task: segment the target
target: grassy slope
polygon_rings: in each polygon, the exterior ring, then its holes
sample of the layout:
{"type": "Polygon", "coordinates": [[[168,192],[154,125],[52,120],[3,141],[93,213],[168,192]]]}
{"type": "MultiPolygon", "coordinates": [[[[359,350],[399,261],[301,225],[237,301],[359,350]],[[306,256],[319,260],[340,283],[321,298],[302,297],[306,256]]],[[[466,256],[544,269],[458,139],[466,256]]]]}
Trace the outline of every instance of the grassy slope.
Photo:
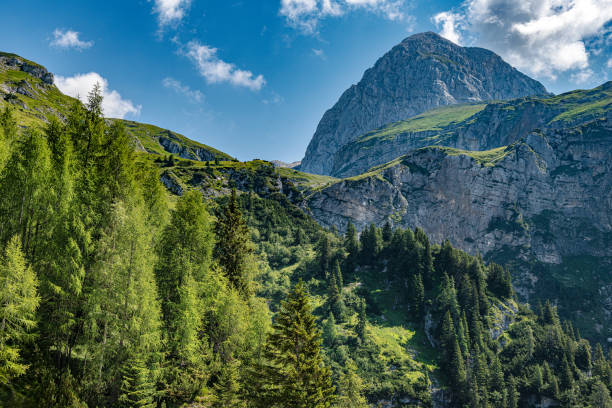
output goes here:
{"type": "MultiPolygon", "coordinates": [[[[591,90],[576,90],[555,96],[543,98],[534,97],[502,102],[492,102],[492,104],[500,104],[511,115],[511,111],[520,111],[523,104],[538,104],[553,114],[549,124],[569,124],[601,116],[612,109],[612,82],[608,82],[591,90]]],[[[439,132],[437,136],[431,137],[432,145],[441,136],[455,127],[469,124],[477,118],[477,114],[485,108],[487,104],[477,104],[475,105],[454,105],[438,108],[399,122],[392,123],[379,129],[367,133],[354,142],[360,148],[365,148],[381,141],[391,140],[402,134],[424,132],[439,132]]]]}
{"type": "Polygon", "coordinates": [[[437,108],[403,121],[396,122],[362,136],[359,141],[363,143],[375,140],[384,140],[391,139],[400,134],[412,132],[439,131],[450,126],[464,121],[468,119],[485,108],[486,104],[453,105],[437,108]]]}

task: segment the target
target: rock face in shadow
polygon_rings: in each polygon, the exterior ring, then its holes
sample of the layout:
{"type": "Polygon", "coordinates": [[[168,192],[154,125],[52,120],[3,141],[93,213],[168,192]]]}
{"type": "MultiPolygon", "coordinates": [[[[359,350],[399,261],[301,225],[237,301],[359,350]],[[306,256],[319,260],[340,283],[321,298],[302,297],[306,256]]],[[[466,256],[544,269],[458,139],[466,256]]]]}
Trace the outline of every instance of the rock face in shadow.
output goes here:
{"type": "Polygon", "coordinates": [[[576,318],[594,326],[597,321],[587,321],[596,314],[603,321],[601,338],[611,337],[612,295],[612,216],[612,111],[607,116],[573,128],[532,132],[506,148],[499,149],[494,152],[468,152],[442,147],[428,147],[415,150],[386,166],[361,176],[343,180],[313,193],[303,204],[323,226],[335,226],[342,232],[350,220],[360,230],[372,223],[381,226],[388,221],[397,226],[423,229],[432,240],[438,243],[448,238],[454,246],[500,263],[519,262],[527,266],[516,278],[522,300],[533,294],[541,298],[557,296],[561,310],[567,302],[575,302],[574,309],[566,308],[582,315],[576,318]],[[556,276],[548,272],[538,275],[536,264],[559,269],[556,276]],[[565,266],[568,259],[581,260],[577,267],[565,266]],[[585,289],[585,293],[576,293],[577,288],[585,289]]]}
{"type": "Polygon", "coordinates": [[[346,90],[335,105],[325,113],[309,145],[299,170],[320,174],[330,174],[332,170],[332,156],[343,146],[367,132],[387,124],[413,116],[439,106],[483,101],[512,99],[527,96],[548,94],[543,85],[514,69],[493,52],[479,48],[463,48],[432,32],[410,36],[377,61],[373,68],[367,70],[359,83],[346,90]]]}

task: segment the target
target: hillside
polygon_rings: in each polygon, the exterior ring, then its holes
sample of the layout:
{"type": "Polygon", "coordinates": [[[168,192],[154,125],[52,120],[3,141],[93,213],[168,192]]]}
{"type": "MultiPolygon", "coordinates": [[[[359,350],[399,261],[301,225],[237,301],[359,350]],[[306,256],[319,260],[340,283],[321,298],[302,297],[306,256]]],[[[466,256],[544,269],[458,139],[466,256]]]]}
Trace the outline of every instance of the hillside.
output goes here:
{"type": "MultiPolygon", "coordinates": [[[[11,105],[14,117],[21,127],[43,128],[52,116],[61,120],[65,119],[73,105],[79,101],[60,92],[54,84],[54,77],[47,69],[40,65],[14,54],[0,52],[0,109],[11,105]]],[[[119,120],[123,123],[130,134],[134,136],[136,145],[140,150],[159,155],[174,154],[182,158],[200,160],[234,160],[230,156],[211,147],[191,140],[177,133],[154,126],[131,121],[119,120]]],[[[115,121],[119,119],[108,119],[115,121]]]]}
{"type": "Polygon", "coordinates": [[[421,148],[361,175],[341,180],[309,195],[305,205],[316,219],[324,225],[337,227],[342,232],[351,221],[360,231],[372,223],[379,225],[389,222],[397,226],[423,228],[433,241],[439,243],[448,238],[453,244],[473,254],[481,254],[487,259],[516,266],[516,281],[523,299],[555,299],[566,318],[572,316],[582,332],[600,339],[611,337],[609,299],[611,256],[610,245],[612,234],[612,176],[612,113],[604,117],[576,127],[532,132],[508,146],[484,151],[467,151],[442,146],[421,148]],[[585,295],[576,297],[577,291],[585,295]]]}
{"type": "Polygon", "coordinates": [[[346,90],[335,105],[324,114],[310,143],[300,166],[302,171],[320,174],[332,174],[335,154],[344,146],[368,132],[387,124],[415,116],[434,108],[449,105],[511,99],[522,97],[548,94],[543,85],[514,69],[493,52],[479,48],[463,48],[432,32],[413,35],[405,39],[377,61],[374,66],[366,71],[359,83],[346,90]]]}

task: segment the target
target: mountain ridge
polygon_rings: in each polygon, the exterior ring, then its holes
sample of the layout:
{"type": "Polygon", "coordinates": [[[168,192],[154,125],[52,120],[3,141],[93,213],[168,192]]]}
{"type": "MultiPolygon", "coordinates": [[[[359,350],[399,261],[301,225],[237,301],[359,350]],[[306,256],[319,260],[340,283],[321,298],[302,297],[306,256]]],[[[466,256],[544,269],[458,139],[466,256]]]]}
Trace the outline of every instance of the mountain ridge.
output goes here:
{"type": "Polygon", "coordinates": [[[353,85],[342,94],[337,103],[324,114],[310,143],[300,167],[302,171],[324,174],[330,174],[331,168],[330,157],[344,145],[365,133],[386,124],[422,113],[432,108],[459,103],[511,99],[524,96],[549,94],[543,85],[521,73],[506,63],[496,53],[480,48],[463,48],[432,32],[410,36],[394,47],[365,72],[358,84],[353,85]]]}

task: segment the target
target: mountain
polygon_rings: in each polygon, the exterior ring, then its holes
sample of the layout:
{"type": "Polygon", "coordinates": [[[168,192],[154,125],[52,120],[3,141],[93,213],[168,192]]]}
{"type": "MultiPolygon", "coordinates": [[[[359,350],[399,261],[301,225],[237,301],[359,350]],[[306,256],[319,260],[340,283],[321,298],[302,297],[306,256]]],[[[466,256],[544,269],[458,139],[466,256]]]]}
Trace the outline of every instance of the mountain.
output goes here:
{"type": "Polygon", "coordinates": [[[361,81],[344,92],[337,103],[324,114],[308,147],[300,168],[303,171],[321,174],[331,174],[334,166],[333,158],[335,153],[345,145],[366,133],[387,124],[408,118],[437,107],[456,104],[509,99],[535,95],[546,95],[547,91],[542,84],[526,76],[509,65],[493,52],[481,48],[461,47],[432,32],[410,36],[377,61],[373,67],[365,72],[361,81]]]}
{"type": "MultiPolygon", "coordinates": [[[[43,66],[15,54],[0,52],[0,108],[12,105],[14,117],[21,127],[43,128],[52,116],[62,120],[66,117],[71,107],[77,100],[62,93],[54,84],[54,76],[43,66]]],[[[137,122],[118,119],[106,119],[110,121],[120,121],[125,124],[126,129],[133,137],[138,149],[155,155],[174,154],[181,158],[199,160],[235,160],[229,155],[211,147],[191,140],[180,134],[152,125],[144,124],[137,122]]]]}
{"type": "MultiPolygon", "coordinates": [[[[594,348],[567,322],[560,322],[556,307],[549,303],[533,312],[528,305],[517,303],[508,269],[452,247],[445,238],[457,241],[463,228],[476,237],[480,227],[466,210],[495,215],[488,225],[495,232],[483,241],[465,239],[473,253],[501,247],[510,259],[528,259],[530,220],[519,214],[545,209],[533,222],[533,231],[547,231],[530,241],[574,253],[588,252],[603,260],[607,257],[610,195],[610,114],[605,114],[575,127],[534,131],[507,147],[486,151],[467,151],[438,146],[422,148],[352,179],[342,179],[305,173],[261,160],[240,162],[221,152],[154,125],[100,118],[98,107],[86,108],[53,87],[51,74],[39,65],[10,54],[0,67],[0,279],[0,310],[11,330],[0,330],[0,405],[14,407],[219,406],[330,406],[334,383],[338,406],[364,407],[551,406],[608,406],[611,368],[598,344],[594,348]],[[323,226],[343,225],[351,217],[360,222],[361,235],[350,229],[344,237],[323,226]],[[432,242],[421,228],[404,229],[415,219],[433,223],[432,242]],[[366,222],[380,223],[387,219],[396,227],[365,227],[366,222]],[[571,233],[588,238],[571,248],[571,233]],[[598,195],[599,201],[586,208],[587,197],[598,195]],[[499,212],[498,207],[513,200],[518,204],[499,212]],[[506,251],[507,242],[526,251],[506,251]],[[54,116],[65,122],[47,126],[54,116]],[[320,224],[307,215],[309,205],[320,224]]],[[[589,276],[582,268],[574,277],[578,301],[606,299],[605,284],[597,296],[584,285],[610,276],[605,269],[589,276]]],[[[526,275],[544,288],[566,283],[567,270],[550,270],[550,275],[526,275]]],[[[433,112],[439,127],[487,108],[472,106],[453,113],[450,121],[433,112]]],[[[607,320],[584,321],[587,325],[609,328],[607,320]]],[[[582,105],[574,116],[591,115],[582,105]]]]}
{"type": "Polygon", "coordinates": [[[369,132],[344,146],[334,155],[332,175],[338,177],[350,177],[363,173],[375,166],[384,164],[417,148],[433,145],[469,150],[487,150],[510,145],[533,130],[559,129],[566,128],[590,121],[603,115],[612,108],[612,82],[607,82],[601,86],[590,90],[578,90],[551,97],[530,97],[484,104],[453,105],[432,110],[405,120],[393,123],[376,130],[369,132]]]}
{"type": "Polygon", "coordinates": [[[356,177],[342,179],[311,194],[304,205],[321,224],[344,230],[349,220],[361,231],[371,223],[382,226],[386,221],[395,226],[422,228],[433,241],[439,243],[448,238],[453,245],[473,254],[482,254],[485,259],[516,266],[515,280],[524,299],[556,299],[562,312],[576,319],[583,333],[603,339],[612,337],[612,193],[612,109],[599,118],[577,126],[533,131],[507,146],[481,151],[471,151],[439,146],[433,146],[417,149],[391,162],[356,177]]]}

